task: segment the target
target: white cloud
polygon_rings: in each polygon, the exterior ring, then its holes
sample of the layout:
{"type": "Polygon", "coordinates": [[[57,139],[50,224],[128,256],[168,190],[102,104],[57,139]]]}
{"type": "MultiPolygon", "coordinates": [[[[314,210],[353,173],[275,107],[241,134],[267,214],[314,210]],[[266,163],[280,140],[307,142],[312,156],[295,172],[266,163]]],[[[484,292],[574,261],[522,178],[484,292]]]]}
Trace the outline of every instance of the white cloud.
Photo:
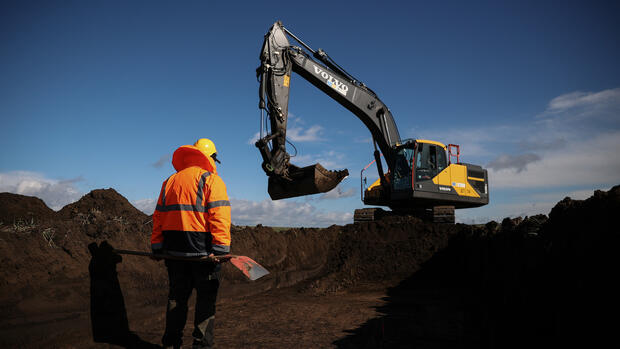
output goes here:
{"type": "Polygon", "coordinates": [[[515,202],[494,204],[478,208],[456,210],[457,223],[480,224],[493,220],[500,222],[507,217],[513,218],[520,217],[533,216],[539,214],[543,214],[548,216],[553,207],[567,196],[574,200],[584,200],[592,196],[596,189],[608,190],[612,188],[592,186],[591,189],[583,189],[568,191],[558,189],[554,191],[524,195],[515,202]]]}
{"type": "Polygon", "coordinates": [[[521,119],[518,123],[512,124],[482,126],[471,129],[427,131],[421,134],[432,135],[431,139],[461,144],[461,161],[478,163],[489,168],[490,188],[533,188],[590,185],[608,185],[620,183],[620,157],[616,154],[620,146],[620,88],[594,92],[575,92],[562,95],[552,99],[543,113],[539,115],[534,115],[528,120],[521,119]]]}
{"type": "Polygon", "coordinates": [[[345,154],[339,152],[333,151],[325,151],[317,155],[299,155],[291,158],[290,162],[300,167],[312,165],[316,163],[320,163],[325,169],[332,170],[337,170],[342,169],[346,167],[345,160],[347,158],[345,154]]]}
{"type": "Polygon", "coordinates": [[[569,93],[553,98],[549,103],[547,109],[548,112],[560,112],[575,108],[582,107],[595,106],[603,104],[617,104],[620,99],[620,88],[599,91],[601,92],[586,92],[578,91],[569,93]]]}
{"type": "Polygon", "coordinates": [[[304,129],[300,127],[295,127],[287,129],[287,138],[294,142],[310,142],[319,141],[323,140],[322,135],[323,131],[323,127],[318,125],[314,125],[307,129],[304,129]]]}
{"type": "Polygon", "coordinates": [[[83,194],[73,185],[83,179],[79,178],[67,180],[58,180],[46,178],[41,174],[33,172],[23,171],[13,171],[11,172],[0,173],[0,192],[9,192],[22,195],[39,197],[52,209],[58,210],[68,204],[76,201],[81,198],[83,194]]]}
{"type": "Polygon", "coordinates": [[[609,133],[596,135],[590,138],[582,138],[577,141],[570,143],[562,150],[542,152],[540,160],[529,164],[525,169],[519,172],[512,168],[489,169],[489,180],[491,188],[533,188],[586,185],[607,185],[620,183],[620,156],[617,155],[620,148],[620,130],[609,133]]]}
{"type": "MultiPolygon", "coordinates": [[[[568,192],[563,191],[559,192],[541,193],[532,194],[530,197],[535,201],[542,201],[553,202],[557,203],[566,197],[569,197],[574,200],[584,200],[594,195],[594,189],[586,189],[584,190],[575,190],[568,192]]],[[[612,188],[603,189],[607,191],[612,188]]]]}
{"type": "Polygon", "coordinates": [[[491,161],[487,166],[490,169],[496,170],[509,169],[514,169],[518,173],[519,173],[526,169],[527,165],[533,162],[538,161],[541,159],[539,155],[531,153],[525,153],[527,154],[515,155],[503,154],[491,161]]]}
{"type": "Polygon", "coordinates": [[[256,132],[252,137],[247,140],[247,144],[252,145],[254,145],[258,140],[260,137],[260,133],[258,132],[256,132]]]}
{"type": "MultiPolygon", "coordinates": [[[[315,142],[324,140],[322,137],[323,131],[323,127],[318,125],[314,125],[306,129],[298,126],[292,127],[290,123],[287,129],[287,140],[294,142],[315,142]]],[[[260,133],[256,132],[254,135],[247,140],[247,144],[254,145],[260,137],[260,133]]]]}
{"type": "Polygon", "coordinates": [[[456,210],[456,220],[458,223],[475,224],[483,224],[492,220],[500,222],[507,217],[513,218],[518,217],[535,216],[533,215],[541,214],[548,215],[551,210],[558,201],[539,201],[531,202],[499,204],[495,204],[489,207],[472,209],[456,210]]]}
{"type": "Polygon", "coordinates": [[[239,225],[254,225],[261,224],[267,226],[272,226],[297,227],[301,226],[308,227],[325,227],[334,224],[342,225],[352,223],[353,212],[326,212],[318,209],[314,206],[307,202],[300,203],[295,201],[283,200],[274,201],[267,199],[260,202],[248,200],[236,199],[231,199],[232,219],[234,224],[239,225]]]}
{"type": "Polygon", "coordinates": [[[148,215],[151,215],[154,211],[157,203],[157,199],[149,198],[145,198],[147,199],[142,199],[131,201],[131,204],[138,209],[148,215]]]}

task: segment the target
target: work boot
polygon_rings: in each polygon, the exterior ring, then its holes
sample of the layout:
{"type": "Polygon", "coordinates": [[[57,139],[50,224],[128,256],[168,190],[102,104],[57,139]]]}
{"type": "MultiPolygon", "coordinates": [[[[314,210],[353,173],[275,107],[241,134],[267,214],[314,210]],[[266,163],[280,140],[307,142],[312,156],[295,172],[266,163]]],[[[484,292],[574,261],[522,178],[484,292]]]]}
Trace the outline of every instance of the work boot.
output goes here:
{"type": "Polygon", "coordinates": [[[211,316],[202,322],[197,324],[192,334],[194,338],[192,349],[209,349],[213,348],[214,344],[214,320],[215,316],[211,316]]]}

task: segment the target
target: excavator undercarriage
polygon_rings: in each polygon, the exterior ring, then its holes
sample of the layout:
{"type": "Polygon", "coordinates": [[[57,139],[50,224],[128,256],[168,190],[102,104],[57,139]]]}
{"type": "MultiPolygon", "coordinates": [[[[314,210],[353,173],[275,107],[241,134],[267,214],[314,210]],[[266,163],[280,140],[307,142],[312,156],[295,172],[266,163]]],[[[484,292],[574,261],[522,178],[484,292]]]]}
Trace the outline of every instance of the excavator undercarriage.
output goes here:
{"type": "Polygon", "coordinates": [[[407,210],[395,210],[387,211],[377,207],[357,209],[354,212],[354,223],[377,221],[387,217],[402,216],[411,216],[419,218],[426,221],[437,223],[455,223],[455,210],[454,206],[433,206],[435,207],[407,210]]]}

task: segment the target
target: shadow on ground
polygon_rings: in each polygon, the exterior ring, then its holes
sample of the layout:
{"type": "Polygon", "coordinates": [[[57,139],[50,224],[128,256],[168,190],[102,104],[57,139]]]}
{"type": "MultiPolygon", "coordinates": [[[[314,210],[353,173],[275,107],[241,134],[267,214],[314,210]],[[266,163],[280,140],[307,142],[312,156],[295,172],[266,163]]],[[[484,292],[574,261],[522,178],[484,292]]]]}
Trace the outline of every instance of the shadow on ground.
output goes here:
{"type": "Polygon", "coordinates": [[[136,334],[130,331],[124,299],[117,274],[116,265],[122,261],[122,257],[114,252],[110,244],[104,241],[98,247],[96,243],[91,243],[88,247],[92,257],[89,265],[90,283],[90,309],[93,340],[98,343],[108,343],[127,348],[161,348],[161,346],[144,341],[136,334]]]}
{"type": "MultiPolygon", "coordinates": [[[[377,309],[381,315],[350,331],[349,335],[334,342],[338,348],[505,348],[581,346],[590,347],[611,338],[615,330],[607,319],[616,313],[611,307],[617,288],[612,276],[616,274],[618,234],[615,230],[613,206],[593,201],[582,203],[569,202],[556,206],[548,221],[545,216],[535,216],[524,221],[505,219],[501,225],[493,222],[484,227],[473,227],[460,233],[451,239],[447,247],[434,255],[420,270],[389,290],[385,298],[386,304],[377,309]]],[[[613,205],[618,208],[618,194],[613,205]]]]}

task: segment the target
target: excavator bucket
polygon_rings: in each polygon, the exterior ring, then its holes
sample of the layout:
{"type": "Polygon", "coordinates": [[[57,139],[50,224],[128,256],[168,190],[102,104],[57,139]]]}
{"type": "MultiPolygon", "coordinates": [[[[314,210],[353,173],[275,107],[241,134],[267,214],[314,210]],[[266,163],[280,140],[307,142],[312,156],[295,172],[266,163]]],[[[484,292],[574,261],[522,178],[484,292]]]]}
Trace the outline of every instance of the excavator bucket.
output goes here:
{"type": "Polygon", "coordinates": [[[269,176],[268,189],[270,197],[274,200],[327,192],[334,188],[349,174],[347,169],[336,171],[327,170],[318,163],[313,165],[301,168],[289,164],[288,173],[289,178],[285,178],[273,176],[269,176]]]}

